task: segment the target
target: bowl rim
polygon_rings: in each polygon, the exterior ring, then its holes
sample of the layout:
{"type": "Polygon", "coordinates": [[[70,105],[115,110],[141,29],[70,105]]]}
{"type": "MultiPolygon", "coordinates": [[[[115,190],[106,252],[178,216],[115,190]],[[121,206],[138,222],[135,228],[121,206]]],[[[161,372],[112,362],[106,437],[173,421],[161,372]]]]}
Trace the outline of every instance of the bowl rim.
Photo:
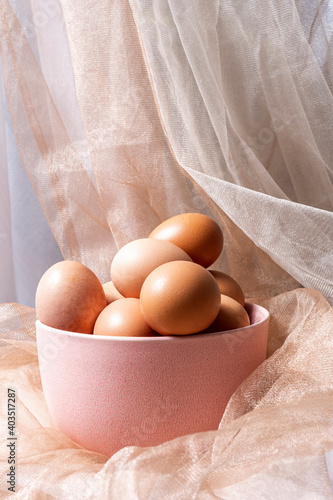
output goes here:
{"type": "Polygon", "coordinates": [[[187,342],[190,341],[196,341],[193,339],[198,339],[214,337],[220,335],[232,334],[234,335],[243,332],[245,332],[253,327],[262,325],[270,319],[270,313],[265,307],[251,302],[245,302],[245,309],[256,307],[261,311],[264,317],[261,320],[244,327],[231,330],[226,330],[217,332],[205,333],[199,333],[188,335],[162,335],[151,337],[120,336],[97,335],[74,332],[59,329],[46,325],[37,319],[36,322],[36,331],[37,329],[37,325],[40,325],[49,332],[63,335],[64,334],[69,337],[83,339],[87,339],[91,338],[96,339],[103,340],[107,342],[117,341],[128,342],[153,342],[172,341],[179,342],[182,340],[187,342]]]}

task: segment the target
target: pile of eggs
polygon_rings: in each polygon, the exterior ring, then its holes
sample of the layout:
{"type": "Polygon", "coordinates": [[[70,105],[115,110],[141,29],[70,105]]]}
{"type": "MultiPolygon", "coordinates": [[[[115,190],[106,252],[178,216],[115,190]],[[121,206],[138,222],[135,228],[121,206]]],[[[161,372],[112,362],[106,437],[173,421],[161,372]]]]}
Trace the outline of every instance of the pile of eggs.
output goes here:
{"type": "Polygon", "coordinates": [[[58,329],[86,334],[142,337],[164,335],[184,335],[222,331],[245,327],[250,324],[241,287],[231,276],[216,270],[207,269],[218,259],[223,247],[223,234],[218,224],[211,217],[196,213],[184,213],[168,219],[154,229],[148,237],[131,241],[117,252],[111,263],[111,280],[103,285],[90,269],[78,262],[67,260],[59,262],[49,268],[41,278],[36,291],[36,317],[44,324],[58,329]]]}

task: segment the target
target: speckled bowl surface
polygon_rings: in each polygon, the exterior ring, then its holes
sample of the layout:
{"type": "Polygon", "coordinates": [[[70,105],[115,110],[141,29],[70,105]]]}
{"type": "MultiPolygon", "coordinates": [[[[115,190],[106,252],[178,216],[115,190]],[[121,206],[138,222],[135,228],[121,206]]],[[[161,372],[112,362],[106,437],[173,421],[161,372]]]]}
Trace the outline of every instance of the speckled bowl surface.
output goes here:
{"type": "Polygon", "coordinates": [[[228,401],[235,390],[266,358],[269,323],[269,312],[259,305],[247,303],[246,308],[250,317],[251,325],[237,330],[187,336],[124,337],[95,336],[62,331],[46,326],[37,320],[36,325],[38,353],[41,377],[47,405],[56,426],[73,440],[85,448],[109,456],[126,445],[152,446],[185,434],[217,429],[228,401]]]}

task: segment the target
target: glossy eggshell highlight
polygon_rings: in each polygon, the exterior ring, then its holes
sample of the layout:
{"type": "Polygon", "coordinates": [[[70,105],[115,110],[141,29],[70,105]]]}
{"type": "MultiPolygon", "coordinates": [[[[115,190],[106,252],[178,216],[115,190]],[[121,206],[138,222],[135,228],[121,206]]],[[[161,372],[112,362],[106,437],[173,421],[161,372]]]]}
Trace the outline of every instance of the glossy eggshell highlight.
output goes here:
{"type": "Polygon", "coordinates": [[[149,274],[157,267],[167,262],[180,260],[191,261],[191,259],[185,251],[170,242],[151,239],[147,238],[134,240],[123,247],[117,252],[111,264],[111,280],[118,291],[125,297],[139,298],[142,285],[149,274]]]}
{"type": "Polygon", "coordinates": [[[218,332],[237,329],[245,327],[250,325],[250,320],[247,312],[243,306],[238,302],[230,297],[225,295],[221,295],[220,304],[220,308],[218,314],[216,318],[206,331],[207,333],[218,332]]]}
{"type": "Polygon", "coordinates": [[[40,280],[36,292],[35,303],[37,316],[39,320],[46,325],[55,328],[68,331],[88,334],[92,334],[95,321],[100,313],[107,305],[106,299],[102,284],[94,273],[87,267],[81,263],[73,261],[66,260],[57,263],[50,267],[44,274],[40,280]]]}
{"type": "Polygon", "coordinates": [[[195,213],[185,213],[170,218],[163,222],[153,230],[148,237],[168,241],[180,247],[192,258],[193,262],[200,264],[204,267],[208,267],[216,261],[222,251],[223,245],[223,234],[219,225],[211,218],[203,214],[195,213]]]}
{"type": "Polygon", "coordinates": [[[96,321],[94,329],[94,335],[120,336],[129,337],[131,336],[140,337],[152,336],[156,335],[152,328],[148,325],[143,316],[140,307],[140,303],[139,299],[133,298],[122,298],[111,303],[101,312],[96,321]]]}
{"type": "Polygon", "coordinates": [[[118,300],[122,298],[124,298],[118,291],[114,285],[112,281],[110,281],[103,284],[103,288],[106,296],[107,304],[110,304],[116,300],[118,300]]]}
{"type": "Polygon", "coordinates": [[[209,326],[217,315],[220,307],[220,292],[216,281],[210,273],[203,267],[192,262],[180,261],[174,261],[162,265],[155,269],[147,278],[142,287],[140,298],[142,312],[147,322],[154,330],[163,335],[186,335],[198,332],[209,326]]]}
{"type": "Polygon", "coordinates": [[[220,271],[216,270],[208,270],[213,275],[217,282],[222,295],[226,295],[232,298],[238,302],[244,307],[245,303],[244,293],[243,293],[242,289],[236,280],[229,275],[220,271]]]}

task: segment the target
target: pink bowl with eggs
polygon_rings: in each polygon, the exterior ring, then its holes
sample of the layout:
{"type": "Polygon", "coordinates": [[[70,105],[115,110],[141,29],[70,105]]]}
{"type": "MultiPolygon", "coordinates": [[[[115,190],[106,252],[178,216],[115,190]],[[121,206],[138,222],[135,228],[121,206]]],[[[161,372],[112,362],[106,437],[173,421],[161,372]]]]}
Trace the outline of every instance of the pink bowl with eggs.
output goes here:
{"type": "Polygon", "coordinates": [[[57,330],[36,321],[37,342],[40,371],[46,402],[55,425],[75,442],[87,449],[109,456],[125,446],[134,445],[145,447],[156,445],[182,435],[217,429],[228,401],[237,388],[266,358],[269,323],[269,311],[258,305],[247,302],[246,306],[251,322],[250,326],[230,331],[183,336],[127,337],[96,336],[57,330]]]}

